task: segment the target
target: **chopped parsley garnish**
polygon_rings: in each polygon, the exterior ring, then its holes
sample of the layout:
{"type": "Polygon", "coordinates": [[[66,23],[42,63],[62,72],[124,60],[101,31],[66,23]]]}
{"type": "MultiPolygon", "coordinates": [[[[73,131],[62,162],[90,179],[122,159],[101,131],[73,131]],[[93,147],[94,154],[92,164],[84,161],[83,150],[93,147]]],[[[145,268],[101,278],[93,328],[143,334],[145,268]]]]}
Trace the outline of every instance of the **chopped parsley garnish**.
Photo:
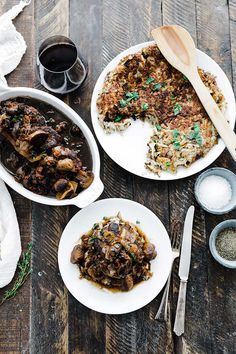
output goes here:
{"type": "Polygon", "coordinates": [[[146,84],[149,84],[155,80],[153,77],[150,77],[146,80],[146,84]]]}
{"type": "Polygon", "coordinates": [[[188,139],[193,140],[197,140],[195,141],[199,144],[197,145],[201,145],[203,144],[203,140],[200,132],[200,127],[198,123],[195,123],[193,127],[193,131],[191,131],[188,137],[188,139]]]}
{"type": "Polygon", "coordinates": [[[127,101],[129,101],[133,99],[135,100],[139,99],[139,96],[137,92],[128,92],[124,95],[126,95],[126,97],[128,97],[127,101]]]}
{"type": "Polygon", "coordinates": [[[177,115],[181,112],[182,108],[182,107],[177,101],[174,106],[174,115],[177,115]]]}
{"type": "Polygon", "coordinates": [[[128,97],[125,101],[125,99],[121,99],[119,102],[121,107],[123,108],[126,107],[127,104],[132,100],[138,100],[139,98],[139,96],[137,92],[127,92],[126,91],[125,96],[128,97]]]}
{"type": "Polygon", "coordinates": [[[97,238],[96,236],[92,236],[94,237],[90,237],[88,241],[89,244],[93,243],[97,238]]]}
{"type": "Polygon", "coordinates": [[[142,108],[144,111],[148,110],[149,106],[148,103],[142,103],[142,108]]]}
{"type": "Polygon", "coordinates": [[[96,229],[99,225],[98,223],[95,223],[92,228],[92,229],[96,229]]]}
{"type": "Polygon", "coordinates": [[[169,167],[170,166],[170,162],[168,160],[166,163],[166,167],[169,167]]]}
{"type": "Polygon", "coordinates": [[[154,91],[159,91],[161,89],[162,85],[159,83],[158,83],[154,85],[154,91]]]}
{"type": "Polygon", "coordinates": [[[155,127],[157,130],[157,131],[161,131],[162,128],[161,127],[159,124],[156,124],[155,127]]]}
{"type": "Polygon", "coordinates": [[[114,122],[120,122],[122,120],[122,116],[121,115],[117,115],[114,120],[114,122]]]}
{"type": "Polygon", "coordinates": [[[180,142],[176,140],[175,142],[174,140],[174,148],[177,150],[181,149],[180,148],[180,142]]]}
{"type": "Polygon", "coordinates": [[[123,108],[126,107],[127,103],[127,101],[123,99],[122,98],[119,102],[121,107],[123,108]]]}
{"type": "Polygon", "coordinates": [[[178,130],[176,129],[174,129],[172,133],[174,139],[176,139],[180,134],[178,130]]]}

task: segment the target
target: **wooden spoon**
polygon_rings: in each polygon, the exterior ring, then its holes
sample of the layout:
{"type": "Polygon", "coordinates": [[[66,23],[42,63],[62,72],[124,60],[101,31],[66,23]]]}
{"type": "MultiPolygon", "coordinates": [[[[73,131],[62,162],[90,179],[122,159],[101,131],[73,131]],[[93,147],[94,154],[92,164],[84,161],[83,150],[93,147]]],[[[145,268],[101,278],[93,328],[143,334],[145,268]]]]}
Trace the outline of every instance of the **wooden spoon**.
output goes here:
{"type": "Polygon", "coordinates": [[[192,38],[186,30],[180,26],[176,25],[164,26],[154,29],[151,33],[161,52],[167,61],[174,67],[185,75],[191,83],[195,90],[201,102],[222,139],[233,158],[236,162],[236,136],[234,132],[230,127],[221,111],[215,102],[210,93],[202,81],[198,73],[196,59],[196,49],[192,38]]]}

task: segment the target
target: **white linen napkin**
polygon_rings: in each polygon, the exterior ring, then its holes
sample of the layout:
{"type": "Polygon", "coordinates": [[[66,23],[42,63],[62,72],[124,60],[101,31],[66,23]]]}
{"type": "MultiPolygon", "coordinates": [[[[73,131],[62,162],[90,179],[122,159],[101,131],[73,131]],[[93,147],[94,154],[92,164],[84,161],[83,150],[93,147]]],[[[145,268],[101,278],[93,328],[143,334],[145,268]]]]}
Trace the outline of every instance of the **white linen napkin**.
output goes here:
{"type": "Polygon", "coordinates": [[[0,54],[1,52],[0,61],[0,75],[1,83],[7,85],[6,81],[5,76],[15,69],[18,65],[20,63],[21,59],[25,52],[27,47],[25,41],[23,37],[16,29],[12,21],[24,8],[26,6],[30,4],[31,0],[21,0],[18,5],[14,6],[0,17],[0,54]]]}
{"type": "MultiPolygon", "coordinates": [[[[0,288],[1,288],[9,284],[14,276],[19,258],[21,253],[21,242],[19,228],[14,206],[9,193],[3,181],[0,178],[0,288]]],[[[31,0],[21,0],[18,5],[13,6],[12,8],[0,17],[0,85],[8,85],[5,76],[15,69],[18,65],[27,48],[24,38],[16,29],[12,22],[13,19],[29,4],[31,0]]]]}

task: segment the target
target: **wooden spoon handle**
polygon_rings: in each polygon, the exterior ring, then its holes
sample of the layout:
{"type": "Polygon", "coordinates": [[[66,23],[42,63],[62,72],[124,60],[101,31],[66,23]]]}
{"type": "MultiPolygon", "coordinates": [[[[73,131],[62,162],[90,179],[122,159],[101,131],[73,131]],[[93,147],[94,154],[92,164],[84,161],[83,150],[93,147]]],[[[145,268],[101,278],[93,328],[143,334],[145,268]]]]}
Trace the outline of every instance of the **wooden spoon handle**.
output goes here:
{"type": "Polygon", "coordinates": [[[215,102],[210,93],[202,81],[197,71],[194,75],[190,75],[189,79],[195,90],[198,96],[210,118],[215,127],[225,144],[232,157],[236,162],[236,135],[227,122],[223,114],[215,102]]]}

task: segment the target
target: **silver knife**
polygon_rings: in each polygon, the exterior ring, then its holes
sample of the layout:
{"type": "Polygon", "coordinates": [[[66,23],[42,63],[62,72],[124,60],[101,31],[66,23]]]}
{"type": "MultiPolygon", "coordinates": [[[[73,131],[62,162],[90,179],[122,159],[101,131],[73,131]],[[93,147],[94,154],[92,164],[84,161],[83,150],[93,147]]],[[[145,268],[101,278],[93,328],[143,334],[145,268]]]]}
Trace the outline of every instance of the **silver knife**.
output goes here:
{"type": "Polygon", "coordinates": [[[191,258],[192,231],[193,227],[194,210],[195,210],[194,206],[190,206],[187,212],[184,224],[183,236],[181,249],[181,253],[179,267],[179,271],[180,283],[178,299],[176,314],[174,326],[174,331],[178,337],[179,336],[184,333],[185,312],[186,294],[187,284],[190,266],[191,258]]]}

